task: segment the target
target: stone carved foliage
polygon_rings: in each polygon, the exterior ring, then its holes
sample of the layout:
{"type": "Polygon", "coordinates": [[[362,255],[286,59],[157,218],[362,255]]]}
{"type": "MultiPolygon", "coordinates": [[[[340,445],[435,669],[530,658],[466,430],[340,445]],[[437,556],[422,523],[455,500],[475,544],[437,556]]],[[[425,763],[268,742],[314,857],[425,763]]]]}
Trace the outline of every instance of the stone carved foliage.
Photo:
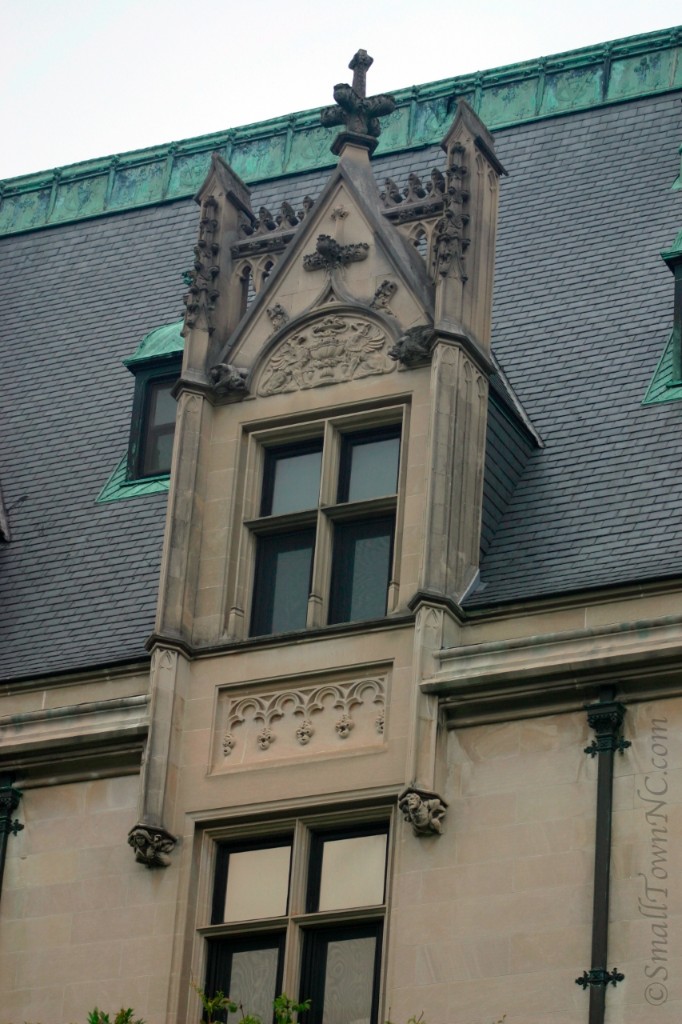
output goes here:
{"type": "Polygon", "coordinates": [[[262,374],[259,390],[260,395],[284,393],[338,383],[389,372],[393,367],[387,353],[390,338],[382,327],[359,316],[348,314],[336,314],[322,317],[284,340],[271,356],[262,374]]]}
{"type": "Polygon", "coordinates": [[[442,821],[446,813],[447,803],[436,793],[408,786],[400,795],[398,801],[398,806],[406,821],[411,824],[415,835],[419,836],[438,835],[442,833],[442,821]]]}
{"type": "Polygon", "coordinates": [[[170,864],[170,855],[178,839],[164,828],[139,823],[131,829],[128,835],[128,841],[135,853],[135,860],[149,868],[166,867],[170,864]]]}
{"type": "Polygon", "coordinates": [[[320,234],[317,239],[315,253],[304,255],[303,260],[303,266],[306,271],[326,270],[330,271],[353,262],[363,261],[368,257],[369,243],[358,243],[342,245],[329,235],[320,234]]]}
{"type": "Polygon", "coordinates": [[[435,273],[446,278],[453,268],[463,283],[467,280],[464,262],[464,254],[468,244],[465,234],[468,218],[465,208],[469,196],[464,186],[464,180],[468,172],[464,162],[465,148],[461,145],[455,145],[452,151],[452,161],[446,172],[446,185],[444,197],[444,210],[434,229],[434,251],[435,273]]]}
{"type": "Polygon", "coordinates": [[[218,260],[220,246],[217,240],[217,202],[214,197],[209,197],[202,203],[199,237],[194,249],[194,259],[193,268],[186,277],[190,288],[184,298],[186,309],[186,323],[188,327],[198,326],[212,333],[214,329],[213,314],[219,293],[216,287],[216,280],[220,271],[218,260]]]}
{"type": "Polygon", "coordinates": [[[383,735],[385,707],[385,679],[381,677],[368,677],[348,682],[330,683],[281,691],[228,698],[225,718],[225,731],[222,737],[222,753],[226,759],[245,741],[239,737],[240,726],[251,723],[260,727],[257,732],[246,730],[244,734],[253,745],[250,749],[241,752],[243,757],[257,758],[257,750],[266,751],[279,741],[282,747],[282,754],[295,754],[298,748],[325,749],[347,740],[354,729],[359,709],[363,709],[362,716],[366,722],[368,714],[373,717],[373,730],[379,736],[383,735]],[[370,711],[371,705],[376,705],[377,711],[370,711]]]}

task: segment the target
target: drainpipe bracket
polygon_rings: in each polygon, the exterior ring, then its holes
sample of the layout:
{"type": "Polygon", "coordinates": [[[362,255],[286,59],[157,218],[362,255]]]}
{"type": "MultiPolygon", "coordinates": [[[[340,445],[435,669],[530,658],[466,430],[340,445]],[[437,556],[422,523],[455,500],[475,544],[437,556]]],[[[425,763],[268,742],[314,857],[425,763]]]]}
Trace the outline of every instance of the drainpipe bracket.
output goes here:
{"type": "Polygon", "coordinates": [[[582,976],[575,979],[575,983],[581,986],[585,990],[591,986],[600,986],[607,987],[610,983],[615,987],[617,983],[624,980],[624,974],[615,968],[610,973],[604,969],[598,968],[588,971],[584,971],[582,976]]]}

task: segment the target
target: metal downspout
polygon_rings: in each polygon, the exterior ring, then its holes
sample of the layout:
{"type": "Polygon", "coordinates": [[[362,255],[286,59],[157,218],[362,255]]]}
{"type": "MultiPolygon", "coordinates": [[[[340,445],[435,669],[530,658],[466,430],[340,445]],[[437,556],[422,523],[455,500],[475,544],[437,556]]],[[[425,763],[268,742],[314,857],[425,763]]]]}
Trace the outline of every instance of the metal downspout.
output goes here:
{"type": "Polygon", "coordinates": [[[591,966],[576,982],[585,989],[590,988],[589,1024],[604,1024],[606,991],[609,984],[615,985],[625,977],[615,967],[611,972],[607,970],[611,851],[614,756],[617,750],[622,753],[631,743],[619,736],[626,708],[611,699],[586,707],[588,723],[597,736],[585,750],[587,754],[598,759],[594,882],[593,903],[591,966]]]}
{"type": "Polygon", "coordinates": [[[0,775],[0,894],[1,896],[5,864],[8,837],[11,833],[15,835],[25,827],[12,817],[22,796],[21,792],[13,787],[14,775],[5,773],[0,775]]]}

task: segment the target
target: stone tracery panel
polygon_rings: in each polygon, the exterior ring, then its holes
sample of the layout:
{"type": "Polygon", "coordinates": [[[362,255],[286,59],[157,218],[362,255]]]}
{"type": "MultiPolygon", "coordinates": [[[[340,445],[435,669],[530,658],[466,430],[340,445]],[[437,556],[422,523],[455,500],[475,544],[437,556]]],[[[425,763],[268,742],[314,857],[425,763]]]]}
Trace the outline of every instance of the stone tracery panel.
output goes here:
{"type": "Polygon", "coordinates": [[[226,690],[219,695],[213,764],[216,770],[271,760],[326,753],[342,754],[350,750],[383,744],[387,681],[385,676],[368,675],[361,678],[279,690],[236,695],[226,690]]]}
{"type": "Polygon", "coordinates": [[[270,356],[261,375],[257,393],[264,396],[307,389],[390,372],[396,367],[386,353],[393,343],[388,333],[380,324],[355,314],[347,313],[335,313],[322,316],[288,335],[270,356]]]}

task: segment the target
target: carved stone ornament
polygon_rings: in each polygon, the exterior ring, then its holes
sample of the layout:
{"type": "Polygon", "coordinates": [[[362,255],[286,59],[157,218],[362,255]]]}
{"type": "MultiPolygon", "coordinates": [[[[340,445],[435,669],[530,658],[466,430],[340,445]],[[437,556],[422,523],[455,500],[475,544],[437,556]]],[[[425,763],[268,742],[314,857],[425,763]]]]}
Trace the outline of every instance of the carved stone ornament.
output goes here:
{"type": "Polygon", "coordinates": [[[323,109],[320,116],[322,125],[326,127],[345,125],[345,131],[338,136],[331,148],[334,153],[338,155],[346,141],[351,141],[357,145],[363,145],[372,153],[377,144],[377,140],[381,130],[378,118],[394,112],[396,105],[395,100],[389,95],[366,96],[366,73],[374,60],[362,49],[357,51],[349,64],[349,69],[353,71],[352,85],[342,83],[334,86],[333,94],[337,105],[323,109]]]}
{"type": "Polygon", "coordinates": [[[186,277],[189,289],[184,298],[186,309],[186,323],[188,327],[196,326],[212,333],[214,329],[213,314],[219,293],[215,283],[220,271],[218,260],[220,246],[216,239],[218,225],[217,216],[217,202],[214,197],[209,197],[202,203],[199,237],[195,247],[193,268],[186,277]]]}
{"type": "Polygon", "coordinates": [[[413,787],[407,787],[400,795],[398,799],[398,807],[405,820],[410,823],[416,836],[440,835],[442,831],[442,823],[448,804],[435,793],[413,787]]]}
{"type": "Polygon", "coordinates": [[[242,398],[248,391],[246,383],[247,370],[222,362],[211,368],[209,376],[214,390],[221,395],[232,394],[242,398]]]}
{"type": "Polygon", "coordinates": [[[437,336],[433,328],[427,325],[419,325],[411,328],[404,332],[388,352],[389,357],[401,363],[407,367],[412,367],[426,363],[430,361],[437,336]]]}
{"type": "Polygon", "coordinates": [[[363,261],[367,258],[369,247],[368,243],[361,243],[342,245],[329,235],[320,234],[317,240],[315,253],[304,255],[303,266],[306,271],[314,271],[322,269],[329,271],[353,262],[363,261]]]}
{"type": "Polygon", "coordinates": [[[246,737],[250,737],[252,761],[257,749],[264,752],[279,740],[282,747],[281,756],[289,756],[296,751],[296,747],[309,747],[313,750],[319,745],[328,750],[331,742],[347,741],[357,724],[353,714],[365,709],[360,717],[379,734],[383,734],[385,710],[385,680],[380,677],[367,677],[347,682],[332,683],[228,699],[224,721],[225,732],[222,737],[222,753],[224,758],[232,757],[234,753],[244,757],[243,744],[240,752],[239,727],[246,724],[246,737]],[[249,723],[254,723],[257,731],[248,730],[249,723]]]}
{"type": "Polygon", "coordinates": [[[375,323],[355,315],[341,314],[325,316],[284,340],[274,351],[264,369],[259,386],[259,394],[264,395],[291,392],[348,381],[389,372],[394,368],[386,352],[390,339],[385,330],[375,323]]]}
{"type": "Polygon", "coordinates": [[[380,310],[388,314],[393,315],[389,307],[389,304],[398,287],[396,282],[388,280],[384,280],[376,290],[373,298],[370,303],[370,308],[380,310]]]}
{"type": "Polygon", "coordinates": [[[149,868],[166,867],[170,865],[170,855],[178,839],[162,827],[147,825],[143,823],[139,823],[130,830],[128,837],[128,842],[135,851],[135,860],[149,868]]]}
{"type": "MultiPolygon", "coordinates": [[[[465,236],[465,229],[469,219],[464,209],[469,197],[463,185],[467,170],[463,162],[458,164],[453,162],[446,172],[446,183],[443,214],[435,225],[434,234],[435,271],[440,276],[447,277],[453,268],[463,283],[467,280],[464,259],[464,254],[469,243],[465,236]]],[[[453,147],[453,154],[464,159],[464,146],[453,147]]]]}
{"type": "Polygon", "coordinates": [[[274,330],[276,331],[282,328],[289,320],[289,315],[285,308],[279,303],[267,308],[267,313],[273,325],[274,330]]]}

